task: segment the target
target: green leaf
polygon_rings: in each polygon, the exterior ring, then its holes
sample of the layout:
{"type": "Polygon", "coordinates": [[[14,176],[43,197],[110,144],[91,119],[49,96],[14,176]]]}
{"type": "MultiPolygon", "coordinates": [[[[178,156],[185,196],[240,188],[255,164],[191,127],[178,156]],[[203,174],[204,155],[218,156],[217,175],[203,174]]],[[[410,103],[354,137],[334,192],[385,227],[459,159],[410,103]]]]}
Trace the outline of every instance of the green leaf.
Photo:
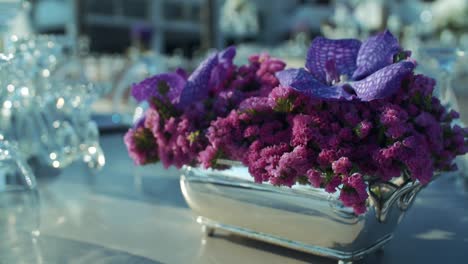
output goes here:
{"type": "Polygon", "coordinates": [[[190,133],[188,137],[187,137],[190,143],[192,144],[196,141],[200,134],[200,131],[198,130],[196,131],[194,131],[190,133]]]}
{"type": "Polygon", "coordinates": [[[158,97],[153,97],[152,103],[153,103],[160,116],[165,120],[169,119],[170,117],[174,117],[178,116],[178,112],[174,106],[169,102],[165,100],[157,98],[158,97]]]}
{"type": "Polygon", "coordinates": [[[274,108],[275,111],[280,112],[288,113],[293,111],[293,107],[294,107],[292,99],[288,98],[281,98],[277,100],[276,105],[274,108]]]}

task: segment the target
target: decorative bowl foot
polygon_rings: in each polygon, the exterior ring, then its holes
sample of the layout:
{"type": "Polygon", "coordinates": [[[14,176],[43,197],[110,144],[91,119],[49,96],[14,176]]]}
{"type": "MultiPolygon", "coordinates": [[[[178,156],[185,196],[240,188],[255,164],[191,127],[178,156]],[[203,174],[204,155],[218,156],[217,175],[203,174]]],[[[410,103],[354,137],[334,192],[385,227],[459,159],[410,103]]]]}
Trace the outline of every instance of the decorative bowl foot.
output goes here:
{"type": "Polygon", "coordinates": [[[216,229],[228,232],[233,234],[252,239],[266,242],[272,244],[300,251],[319,256],[333,258],[338,260],[338,264],[352,264],[354,260],[358,260],[371,253],[380,250],[393,236],[389,235],[380,240],[375,242],[372,246],[357,251],[351,252],[342,251],[311,245],[301,243],[297,241],[290,240],[264,233],[262,233],[236,226],[224,224],[201,216],[198,216],[196,220],[202,227],[205,236],[210,237],[214,235],[216,229]]]}
{"type": "Polygon", "coordinates": [[[214,236],[215,230],[215,228],[205,225],[202,225],[202,231],[204,232],[205,236],[210,237],[214,236]]]}

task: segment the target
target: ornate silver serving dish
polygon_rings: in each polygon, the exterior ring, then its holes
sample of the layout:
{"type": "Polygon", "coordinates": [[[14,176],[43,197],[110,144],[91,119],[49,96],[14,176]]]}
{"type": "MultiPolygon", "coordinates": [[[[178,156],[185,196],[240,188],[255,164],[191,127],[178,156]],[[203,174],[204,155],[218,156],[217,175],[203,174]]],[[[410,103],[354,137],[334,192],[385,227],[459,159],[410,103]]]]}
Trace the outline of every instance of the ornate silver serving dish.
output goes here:
{"type": "Polygon", "coordinates": [[[285,187],[276,187],[269,184],[257,184],[249,174],[247,168],[235,162],[226,162],[233,166],[226,170],[208,170],[188,166],[183,169],[180,181],[182,192],[187,202],[197,216],[197,222],[204,226],[207,235],[212,235],[217,228],[231,233],[322,256],[336,259],[341,263],[349,263],[381,248],[392,238],[393,232],[422,186],[418,183],[403,180],[403,176],[392,182],[370,184],[367,214],[356,216],[351,209],[346,207],[338,200],[338,196],[310,186],[296,185],[291,188],[285,187]]]}

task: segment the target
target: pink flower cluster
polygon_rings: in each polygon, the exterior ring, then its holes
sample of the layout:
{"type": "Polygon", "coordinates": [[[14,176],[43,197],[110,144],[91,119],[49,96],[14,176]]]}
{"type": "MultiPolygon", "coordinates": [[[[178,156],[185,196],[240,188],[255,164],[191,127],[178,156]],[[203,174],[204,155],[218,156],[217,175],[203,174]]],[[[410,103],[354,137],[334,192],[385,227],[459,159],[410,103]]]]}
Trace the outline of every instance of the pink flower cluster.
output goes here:
{"type": "Polygon", "coordinates": [[[295,184],[308,184],[331,193],[339,191],[339,197],[345,206],[352,207],[357,215],[366,212],[368,181],[387,181],[405,174],[413,180],[426,184],[430,181],[434,171],[455,169],[453,162],[454,158],[467,152],[467,129],[451,123],[460,116],[455,111],[447,111],[433,94],[435,81],[427,76],[411,74],[405,77],[397,91],[388,97],[367,101],[357,99],[349,100],[339,100],[313,97],[287,86],[280,85],[276,74],[285,68],[284,62],[264,54],[251,57],[248,65],[238,66],[229,61],[216,64],[211,72],[202,72],[209,77],[207,96],[184,105],[177,105],[179,98],[169,91],[170,99],[157,92],[162,78],[144,84],[135,94],[142,98],[150,94],[149,99],[150,107],[141,121],[125,135],[125,141],[130,155],[138,166],[160,160],[165,166],[201,165],[207,168],[224,169],[225,165],[218,164],[219,159],[229,159],[241,161],[258,183],[267,182],[279,186],[291,186],[295,184]]]}
{"type": "Polygon", "coordinates": [[[213,167],[216,163],[216,158],[229,158],[242,161],[249,169],[256,182],[269,182],[275,185],[291,186],[297,183],[307,183],[318,188],[323,188],[328,192],[340,191],[340,198],[345,206],[351,206],[357,215],[365,212],[368,195],[366,182],[370,180],[387,181],[404,173],[426,185],[436,170],[454,170],[453,159],[467,152],[466,129],[450,125],[458,115],[455,111],[447,112],[438,99],[431,95],[436,81],[423,75],[411,75],[403,84],[397,93],[390,97],[369,102],[356,101],[338,101],[313,99],[287,87],[276,86],[266,97],[249,98],[240,104],[240,109],[213,121],[207,133],[207,137],[210,143],[208,147],[199,157],[202,164],[206,167],[213,167]]]}
{"type": "MultiPolygon", "coordinates": [[[[208,155],[210,150],[205,150],[209,142],[205,135],[211,121],[218,117],[225,117],[232,109],[236,109],[241,101],[252,96],[265,96],[274,87],[279,85],[274,73],[284,69],[285,63],[266,54],[251,56],[248,64],[239,67],[231,63],[225,63],[213,69],[209,82],[209,97],[200,101],[195,101],[181,107],[176,107],[174,101],[157,92],[159,88],[157,82],[146,80],[137,85],[144,86],[144,92],[154,94],[149,101],[150,107],[145,113],[144,120],[129,130],[125,136],[125,142],[131,157],[137,165],[142,165],[160,160],[166,168],[173,165],[179,168],[186,164],[195,165],[198,161],[198,156],[208,155]],[[223,78],[219,78],[221,74],[223,78]]],[[[171,91],[166,95],[171,96],[171,91]]]]}
{"type": "Polygon", "coordinates": [[[158,154],[158,146],[153,135],[150,130],[144,127],[143,125],[145,121],[143,118],[141,121],[136,124],[134,128],[130,129],[128,133],[124,137],[124,141],[128,149],[129,155],[134,161],[136,165],[142,165],[159,161],[158,154]]]}

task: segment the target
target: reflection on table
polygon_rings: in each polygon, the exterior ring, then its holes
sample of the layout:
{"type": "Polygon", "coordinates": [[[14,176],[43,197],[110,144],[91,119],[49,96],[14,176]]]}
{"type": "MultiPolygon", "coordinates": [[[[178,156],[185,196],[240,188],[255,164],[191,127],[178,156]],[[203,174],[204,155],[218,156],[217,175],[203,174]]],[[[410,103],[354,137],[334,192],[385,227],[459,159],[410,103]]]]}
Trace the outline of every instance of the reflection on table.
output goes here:
{"type": "MultiPolygon", "coordinates": [[[[81,164],[76,163],[55,176],[53,171],[42,170],[38,176],[41,205],[41,234],[33,246],[26,246],[30,252],[37,251],[40,257],[36,263],[62,263],[67,260],[76,263],[325,263],[337,263],[332,260],[309,255],[260,242],[221,233],[212,238],[205,238],[202,234],[200,226],[193,221],[195,217],[187,206],[180,191],[178,173],[176,169],[165,170],[159,165],[143,167],[135,167],[127,156],[121,134],[102,135],[102,145],[109,159],[108,164],[101,172],[94,174],[81,164]]],[[[359,263],[456,263],[466,255],[465,251],[468,246],[468,195],[457,174],[443,176],[423,190],[399,227],[394,238],[386,247],[384,252],[372,255],[359,263]]],[[[34,256],[24,263],[34,263],[34,256]]],[[[25,250],[23,245],[19,245],[17,250],[25,250]]]]}

